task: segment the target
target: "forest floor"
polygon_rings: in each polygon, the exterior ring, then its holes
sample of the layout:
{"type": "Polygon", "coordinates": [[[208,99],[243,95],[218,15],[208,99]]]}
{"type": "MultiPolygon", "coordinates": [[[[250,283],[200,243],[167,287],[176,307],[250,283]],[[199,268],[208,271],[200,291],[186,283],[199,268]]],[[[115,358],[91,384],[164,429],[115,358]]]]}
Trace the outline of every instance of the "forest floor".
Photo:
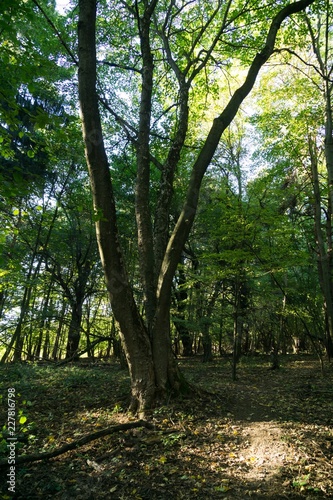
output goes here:
{"type": "MultiPolygon", "coordinates": [[[[8,492],[8,464],[0,468],[1,491],[0,498],[35,499],[124,499],[170,500],[187,499],[299,499],[333,498],[333,366],[327,365],[323,376],[318,360],[308,356],[289,356],[281,358],[281,370],[269,371],[269,358],[244,358],[239,365],[237,381],[231,381],[231,367],[228,359],[216,359],[213,363],[203,364],[198,358],[180,360],[180,366],[189,380],[207,391],[198,396],[173,400],[151,412],[147,419],[155,425],[153,429],[139,427],[105,436],[52,459],[15,465],[15,496],[8,492]]],[[[16,456],[54,450],[97,430],[135,420],[126,413],[129,390],[128,374],[113,363],[80,363],[66,366],[10,365],[0,367],[1,392],[0,423],[5,425],[0,438],[0,454],[5,462],[10,452],[7,428],[8,388],[15,388],[16,433],[18,438],[15,449],[16,456]]]]}

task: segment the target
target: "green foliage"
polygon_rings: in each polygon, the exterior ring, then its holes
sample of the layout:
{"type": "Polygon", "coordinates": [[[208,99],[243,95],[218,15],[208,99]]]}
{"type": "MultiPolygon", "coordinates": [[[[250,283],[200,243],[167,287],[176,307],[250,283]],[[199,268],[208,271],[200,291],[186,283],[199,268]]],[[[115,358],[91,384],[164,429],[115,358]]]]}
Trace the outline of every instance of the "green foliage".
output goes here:
{"type": "MultiPolygon", "coordinates": [[[[200,341],[203,331],[208,331],[215,344],[229,351],[240,285],[246,288],[247,312],[243,319],[252,339],[260,338],[265,324],[276,333],[281,317],[288,328],[289,343],[300,327],[299,316],[319,335],[325,329],[314,256],[309,250],[313,240],[311,214],[313,199],[308,175],[306,131],[320,142],[325,110],[319,72],[310,71],[296,72],[303,64],[284,48],[306,51],[310,48],[305,15],[299,14],[286,21],[279,37],[274,68],[265,69],[248,110],[244,109],[224,135],[204,180],[197,220],[190,236],[179,273],[174,280],[173,335],[177,337],[179,328],[186,329],[194,343],[200,341]],[[283,313],[281,285],[288,298],[283,313]],[[288,64],[288,71],[281,71],[280,63],[288,64]],[[259,175],[246,177],[255,167],[259,175]]],[[[20,325],[25,356],[52,357],[52,347],[60,343],[53,356],[63,355],[71,312],[81,290],[84,296],[82,330],[104,335],[108,333],[110,309],[103,294],[102,271],[94,238],[94,224],[104,219],[100,209],[93,209],[84,162],[76,101],[76,17],[75,5],[69,5],[66,15],[57,14],[54,2],[40,1],[49,22],[33,2],[1,3],[1,30],[0,60],[3,70],[0,79],[0,145],[0,276],[1,310],[4,321],[3,346],[8,345],[20,325]],[[97,315],[102,303],[105,313],[97,315]]],[[[268,21],[286,2],[205,2],[158,2],[152,21],[151,44],[154,63],[150,148],[154,161],[150,165],[150,206],[152,225],[160,192],[161,171],[179,124],[181,109],[181,87],[187,84],[189,116],[185,145],[181,150],[174,182],[168,229],[173,229],[181,210],[191,171],[213,119],[221,112],[230,96],[243,81],[246,67],[262,47],[268,28],[268,21]]],[[[139,24],[134,10],[126,3],[114,1],[98,3],[97,27],[98,91],[106,106],[100,106],[116,203],[120,240],[135,298],[141,303],[143,295],[136,238],[135,201],[137,128],[139,119],[142,70],[139,24]]],[[[327,5],[317,1],[307,12],[316,36],[322,35],[322,24],[313,23],[318,15],[323,21],[327,5]]],[[[322,187],[322,197],[327,199],[327,187],[322,187]]],[[[87,340],[83,338],[79,347],[84,348],[87,340]]],[[[144,3],[136,5],[142,14],[144,3]]]]}

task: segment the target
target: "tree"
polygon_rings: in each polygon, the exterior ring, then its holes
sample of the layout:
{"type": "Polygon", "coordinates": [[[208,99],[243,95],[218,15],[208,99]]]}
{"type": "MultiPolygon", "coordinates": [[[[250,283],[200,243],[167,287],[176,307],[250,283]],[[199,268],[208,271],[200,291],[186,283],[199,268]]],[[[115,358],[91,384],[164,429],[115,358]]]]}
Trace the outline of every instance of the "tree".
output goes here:
{"type": "Polygon", "coordinates": [[[89,193],[86,184],[85,176],[83,174],[80,179],[74,181],[67,187],[65,195],[61,200],[57,218],[54,225],[49,245],[45,249],[44,257],[47,268],[55,282],[59,285],[70,305],[71,315],[68,332],[68,338],[66,352],[66,357],[71,358],[77,356],[80,341],[84,302],[89,296],[94,294],[98,288],[96,284],[99,267],[97,263],[97,253],[96,242],[93,232],[93,220],[89,193]]]}
{"type": "MultiPolygon", "coordinates": [[[[265,308],[273,314],[271,322],[267,320],[266,331],[270,331],[274,342],[273,349],[286,351],[292,344],[296,347],[300,339],[307,338],[315,348],[320,343],[327,344],[324,339],[325,321],[323,297],[319,287],[318,268],[316,199],[314,188],[313,168],[309,145],[313,145],[312,138],[317,137],[316,157],[323,157],[320,136],[323,120],[323,110],[319,105],[320,99],[304,73],[291,69],[281,77],[273,67],[262,81],[262,85],[256,100],[260,110],[252,119],[260,135],[256,155],[260,160],[260,164],[266,166],[258,177],[249,184],[248,189],[249,196],[262,208],[258,219],[261,223],[256,247],[259,269],[262,269],[266,286],[262,280],[262,295],[266,296],[267,272],[270,276],[272,292],[271,300],[265,308]],[[273,304],[280,302],[280,312],[273,304]],[[297,93],[291,91],[292,87],[298,89],[297,93]],[[284,107],[280,106],[283,99],[284,107]]],[[[320,198],[326,200],[327,190],[323,165],[320,165],[320,198]]],[[[323,200],[321,228],[326,227],[325,204],[323,200]]]]}
{"type": "Polygon", "coordinates": [[[304,16],[316,61],[315,71],[320,77],[319,88],[322,99],[322,106],[324,110],[324,161],[326,169],[327,187],[327,201],[322,200],[319,178],[319,160],[317,152],[317,137],[309,137],[309,147],[314,195],[315,229],[317,244],[319,277],[324,299],[327,328],[327,352],[329,357],[333,357],[333,243],[332,239],[333,223],[332,219],[333,207],[333,88],[332,72],[333,66],[332,36],[330,32],[330,28],[333,17],[333,9],[331,3],[326,1],[322,12],[318,12],[315,16],[304,16]],[[326,204],[324,230],[323,231],[322,211],[326,204]]]}
{"type": "Polygon", "coordinates": [[[302,15],[303,31],[307,34],[301,47],[284,48],[279,55],[280,60],[289,66],[288,74],[283,77],[283,84],[287,89],[292,81],[293,87],[298,89],[297,93],[279,90],[277,86],[278,76],[271,76],[269,106],[262,100],[260,105],[266,107],[266,111],[261,110],[260,126],[266,150],[273,162],[283,167],[285,172],[284,182],[286,195],[282,209],[292,211],[304,227],[308,226],[309,217],[314,223],[311,232],[307,231],[309,247],[316,262],[319,281],[322,292],[324,313],[326,318],[325,337],[326,350],[329,357],[333,356],[333,272],[332,249],[332,216],[333,144],[332,93],[333,89],[332,76],[333,67],[331,26],[333,13],[331,3],[324,1],[313,12],[302,15]],[[276,105],[284,99],[284,109],[276,105]]]}
{"type": "MultiPolygon", "coordinates": [[[[132,62],[114,61],[108,63],[114,67],[125,69],[131,66],[136,76],[140,75],[140,95],[137,107],[138,117],[134,131],[97,90],[97,63],[98,39],[96,35],[97,0],[80,0],[78,31],[79,65],[79,92],[86,156],[92,187],[98,244],[113,312],[119,324],[130,372],[132,388],[132,411],[143,411],[168,389],[176,390],[180,388],[181,378],[170,349],[169,319],[172,285],[176,269],[195,217],[202,179],[213,157],[222,135],[235,116],[242,102],[252,89],[261,68],[273,53],[277,35],[283,21],[310,5],[314,1],[304,0],[280,7],[255,3],[251,9],[246,2],[216,2],[172,3],[165,5],[155,0],[128,4],[124,2],[112,4],[113,12],[118,12],[119,21],[135,30],[125,53],[132,62]],[[141,279],[145,302],[144,306],[145,318],[141,315],[129,281],[121,247],[111,173],[106,151],[99,104],[103,105],[123,126],[135,149],[137,170],[135,183],[137,238],[141,279]],[[239,56],[245,62],[254,53],[243,84],[235,91],[220,115],[215,118],[206,138],[201,140],[197,158],[187,154],[188,187],[181,213],[173,228],[169,228],[170,209],[175,174],[186,148],[186,139],[190,140],[189,105],[195,106],[195,93],[190,91],[204,71],[224,64],[226,59],[239,56]],[[170,126],[171,136],[164,142],[165,160],[158,161],[151,140],[163,130],[160,123],[154,130],[152,119],[157,113],[156,85],[159,77],[178,99],[172,105],[178,113],[170,126]],[[254,33],[246,34],[240,26],[254,15],[266,33],[266,38],[259,34],[256,40],[254,33]],[[157,168],[160,172],[158,197],[153,208],[151,188],[152,170],[157,168]],[[248,42],[246,54],[231,49],[235,44],[240,48],[248,42]],[[267,18],[272,20],[267,28],[267,18]],[[139,46],[135,46],[135,40],[139,40],[139,46]]],[[[107,40],[97,31],[104,48],[107,40]]],[[[168,114],[164,107],[162,113],[163,119],[168,114]]]]}
{"type": "MultiPolygon", "coordinates": [[[[39,248],[43,243],[47,246],[56,210],[54,204],[61,188],[62,174],[79,156],[82,164],[82,152],[78,153],[68,139],[69,135],[75,143],[74,131],[78,131],[77,118],[69,115],[64,86],[60,96],[59,83],[74,75],[72,68],[54,63],[62,55],[54,39],[49,37],[48,27],[38,18],[32,2],[4,2],[0,5],[1,17],[0,23],[1,35],[0,58],[2,70],[0,78],[0,141],[1,145],[0,164],[0,206],[1,220],[0,255],[1,274],[4,278],[0,285],[1,308],[9,310],[10,320],[14,320],[16,314],[10,311],[18,307],[20,311],[14,332],[10,339],[5,334],[6,348],[3,361],[11,354],[11,348],[15,349],[14,359],[20,360],[26,332],[24,325],[34,302],[33,291],[42,272],[43,258],[39,248]],[[15,306],[5,303],[13,294],[15,306]],[[54,208],[50,216],[49,204],[54,208]],[[23,296],[15,303],[21,291],[23,296]]],[[[5,317],[4,321],[6,333],[8,324],[5,317]]]]}

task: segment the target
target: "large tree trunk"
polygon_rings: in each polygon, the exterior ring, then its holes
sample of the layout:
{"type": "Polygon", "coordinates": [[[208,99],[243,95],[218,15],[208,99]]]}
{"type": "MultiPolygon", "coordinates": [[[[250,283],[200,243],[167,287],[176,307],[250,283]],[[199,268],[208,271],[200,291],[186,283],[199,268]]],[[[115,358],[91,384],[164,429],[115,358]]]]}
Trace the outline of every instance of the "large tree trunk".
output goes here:
{"type": "Polygon", "coordinates": [[[80,9],[78,31],[79,53],[79,93],[86,158],[91,182],[95,214],[97,218],[96,229],[98,245],[113,313],[120,326],[120,330],[131,377],[132,391],[132,400],[131,407],[132,411],[143,410],[151,405],[155,397],[155,378],[150,341],[147,330],[136,306],[125,268],[123,255],[120,245],[116,216],[116,210],[108,162],[104,146],[96,89],[96,43],[95,34],[96,12],[96,0],[80,0],[80,9]]]}

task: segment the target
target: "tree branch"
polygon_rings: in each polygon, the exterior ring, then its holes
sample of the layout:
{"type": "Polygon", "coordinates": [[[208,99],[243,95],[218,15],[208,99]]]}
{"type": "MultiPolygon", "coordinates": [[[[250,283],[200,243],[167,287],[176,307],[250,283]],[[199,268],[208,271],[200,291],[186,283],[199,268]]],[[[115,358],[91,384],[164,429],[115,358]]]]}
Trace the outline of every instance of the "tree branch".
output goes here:
{"type": "MultiPolygon", "coordinates": [[[[119,123],[123,129],[129,142],[136,148],[138,147],[138,142],[137,135],[138,137],[138,132],[134,126],[133,126],[127,121],[114,111],[109,105],[104,98],[99,97],[99,101],[108,112],[113,116],[117,123],[119,123]],[[132,131],[134,135],[130,135],[132,131]]],[[[151,162],[157,167],[157,169],[161,171],[163,167],[160,161],[154,156],[150,153],[149,157],[151,162]]],[[[165,140],[164,136],[162,139],[165,140]]],[[[155,134],[150,134],[153,135],[155,134]]]]}
{"type": "MultiPolygon", "coordinates": [[[[322,73],[315,64],[307,62],[304,58],[301,57],[298,53],[291,49],[287,48],[281,48],[283,49],[278,49],[273,52],[279,53],[286,52],[294,56],[306,66],[311,68],[315,70],[315,71],[322,79],[327,81],[331,83],[332,82],[333,82],[329,77],[322,73]]],[[[316,85],[319,88],[318,84],[317,84],[311,79],[312,83],[316,85]]],[[[300,68],[295,68],[299,71],[300,71],[300,68]]],[[[296,66],[290,65],[294,68],[296,66]]]]}
{"type": "Polygon", "coordinates": [[[97,61],[97,64],[101,64],[116,68],[130,71],[137,72],[137,73],[142,74],[142,70],[139,69],[131,66],[118,64],[104,60],[100,61],[97,61]]]}
{"type": "Polygon", "coordinates": [[[33,2],[37,7],[43,15],[60,41],[62,45],[76,66],[78,66],[78,61],[73,53],[67,44],[64,40],[61,34],[54,24],[53,22],[45,11],[41,6],[37,0],[32,0],[33,2]]]}
{"type": "MultiPolygon", "coordinates": [[[[75,441],[68,443],[57,449],[52,451],[26,455],[17,456],[15,460],[16,464],[29,463],[37,461],[46,460],[56,457],[78,448],[90,442],[105,436],[118,432],[140,427],[144,427],[151,430],[155,428],[154,425],[144,420],[138,420],[138,421],[121,424],[106,428],[87,435],[75,441]]],[[[2,459],[0,462],[0,467],[8,467],[8,459],[2,459]]]]}

